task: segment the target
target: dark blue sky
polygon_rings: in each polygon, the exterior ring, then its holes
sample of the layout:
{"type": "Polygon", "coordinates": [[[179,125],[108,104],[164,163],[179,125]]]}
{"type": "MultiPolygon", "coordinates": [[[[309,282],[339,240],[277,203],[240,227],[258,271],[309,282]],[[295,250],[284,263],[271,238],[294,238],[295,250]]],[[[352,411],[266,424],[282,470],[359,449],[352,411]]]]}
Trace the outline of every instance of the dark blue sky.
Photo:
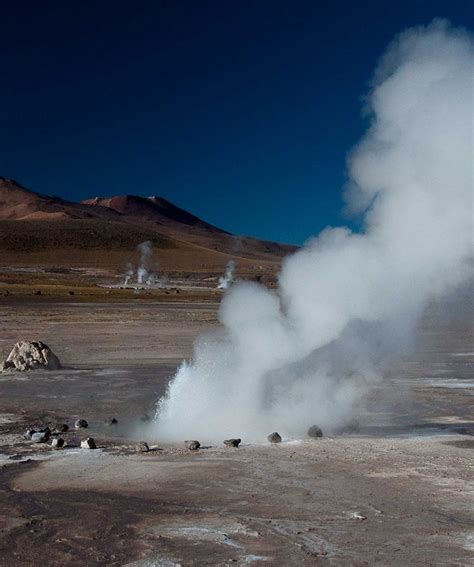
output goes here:
{"type": "Polygon", "coordinates": [[[456,25],[470,26],[474,20],[473,0],[350,1],[204,0],[131,1],[29,2],[2,2],[0,44],[0,175],[12,177],[33,190],[73,200],[127,193],[164,196],[201,217],[232,232],[299,244],[328,224],[343,224],[341,192],[345,178],[345,155],[368,126],[361,115],[361,100],[378,57],[396,33],[409,26],[429,22],[434,17],[447,17],[456,25]]]}

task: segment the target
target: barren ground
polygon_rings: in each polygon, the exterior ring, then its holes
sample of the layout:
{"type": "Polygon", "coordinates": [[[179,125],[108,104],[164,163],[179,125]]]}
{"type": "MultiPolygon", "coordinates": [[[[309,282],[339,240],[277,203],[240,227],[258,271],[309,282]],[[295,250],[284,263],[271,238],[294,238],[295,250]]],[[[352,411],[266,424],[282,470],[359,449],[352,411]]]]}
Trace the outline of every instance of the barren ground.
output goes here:
{"type": "Polygon", "coordinates": [[[415,354],[393,373],[392,380],[375,395],[380,398],[385,388],[391,389],[390,402],[357,434],[274,445],[242,445],[238,450],[215,446],[193,452],[146,437],[140,417],[154,412],[154,405],[181,359],[190,356],[195,335],[216,325],[217,304],[211,295],[206,302],[172,300],[125,301],[102,303],[47,301],[43,298],[12,301],[10,297],[0,297],[0,358],[5,357],[18,338],[43,339],[59,356],[66,368],[60,371],[0,376],[0,564],[5,566],[180,565],[474,565],[473,411],[474,355],[470,325],[426,322],[415,354]],[[69,448],[59,451],[21,439],[26,426],[57,421],[72,424],[80,416],[90,421],[89,431],[65,433],[69,448]],[[96,451],[78,450],[77,441],[91,434],[101,447],[96,451]],[[136,439],[145,438],[154,448],[148,453],[136,453],[136,439]],[[115,427],[103,424],[111,417],[118,418],[115,427]]]}

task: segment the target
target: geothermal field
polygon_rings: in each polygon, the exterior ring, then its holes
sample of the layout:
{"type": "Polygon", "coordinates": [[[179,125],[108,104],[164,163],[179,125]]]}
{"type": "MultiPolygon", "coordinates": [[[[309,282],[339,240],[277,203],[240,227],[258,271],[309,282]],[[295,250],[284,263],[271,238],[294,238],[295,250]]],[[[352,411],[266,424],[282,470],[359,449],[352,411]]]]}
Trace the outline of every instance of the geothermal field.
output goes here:
{"type": "Polygon", "coordinates": [[[409,566],[474,565],[474,306],[473,249],[472,36],[440,19],[424,27],[409,29],[395,39],[379,62],[364,103],[371,125],[349,154],[344,198],[348,209],[358,219],[349,227],[328,227],[300,247],[233,235],[156,196],[119,195],[71,201],[38,193],[9,178],[0,179],[0,566],[88,566],[259,565],[409,566]]]}

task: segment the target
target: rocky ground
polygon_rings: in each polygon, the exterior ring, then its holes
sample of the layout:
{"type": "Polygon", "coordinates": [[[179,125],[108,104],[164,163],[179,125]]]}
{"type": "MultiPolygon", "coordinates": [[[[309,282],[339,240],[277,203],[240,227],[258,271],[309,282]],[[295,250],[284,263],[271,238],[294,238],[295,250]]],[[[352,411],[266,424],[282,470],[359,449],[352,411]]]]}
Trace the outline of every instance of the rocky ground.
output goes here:
{"type": "Polygon", "coordinates": [[[46,301],[44,297],[13,302],[5,296],[0,304],[0,359],[5,360],[14,343],[21,339],[42,340],[61,358],[63,369],[0,375],[0,564],[6,566],[177,565],[470,565],[474,564],[473,385],[474,351],[470,323],[426,321],[415,354],[405,361],[386,384],[374,393],[374,413],[359,433],[277,444],[250,445],[243,439],[239,449],[218,445],[189,452],[184,445],[169,446],[147,433],[147,419],[180,360],[191,353],[193,340],[201,331],[215,328],[217,305],[211,296],[207,301],[146,301],[96,302],[46,301]],[[56,422],[69,424],[70,430],[61,434],[68,446],[59,451],[21,437],[28,426],[42,427],[56,422]],[[79,449],[80,441],[90,436],[95,439],[98,450],[79,449]],[[78,417],[88,420],[88,429],[73,429],[78,417]],[[150,452],[136,451],[139,440],[147,440],[150,452]]]}

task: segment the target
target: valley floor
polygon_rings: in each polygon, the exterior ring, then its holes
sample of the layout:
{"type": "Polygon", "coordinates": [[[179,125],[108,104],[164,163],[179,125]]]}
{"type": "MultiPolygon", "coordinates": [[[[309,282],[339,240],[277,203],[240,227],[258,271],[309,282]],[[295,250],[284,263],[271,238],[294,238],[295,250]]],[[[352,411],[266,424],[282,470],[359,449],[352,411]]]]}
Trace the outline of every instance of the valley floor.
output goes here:
{"type": "Polygon", "coordinates": [[[88,303],[4,300],[0,305],[0,358],[4,358],[18,339],[44,340],[63,361],[64,370],[0,376],[0,563],[6,566],[177,565],[472,565],[474,561],[474,418],[472,414],[474,363],[469,326],[425,323],[416,354],[402,364],[374,397],[389,400],[370,417],[359,433],[271,445],[251,445],[244,440],[237,450],[218,445],[191,452],[182,445],[167,445],[147,434],[146,414],[152,417],[155,405],[182,358],[191,356],[193,340],[200,332],[216,328],[217,305],[211,296],[207,301],[88,303]],[[51,422],[72,423],[81,416],[91,424],[85,432],[72,431],[64,434],[69,446],[60,452],[22,439],[26,426],[51,422]],[[100,447],[97,451],[80,450],[76,444],[90,434],[100,447]],[[146,454],[135,451],[139,439],[146,439],[153,449],[146,454]],[[105,425],[113,416],[119,424],[105,425]]]}

